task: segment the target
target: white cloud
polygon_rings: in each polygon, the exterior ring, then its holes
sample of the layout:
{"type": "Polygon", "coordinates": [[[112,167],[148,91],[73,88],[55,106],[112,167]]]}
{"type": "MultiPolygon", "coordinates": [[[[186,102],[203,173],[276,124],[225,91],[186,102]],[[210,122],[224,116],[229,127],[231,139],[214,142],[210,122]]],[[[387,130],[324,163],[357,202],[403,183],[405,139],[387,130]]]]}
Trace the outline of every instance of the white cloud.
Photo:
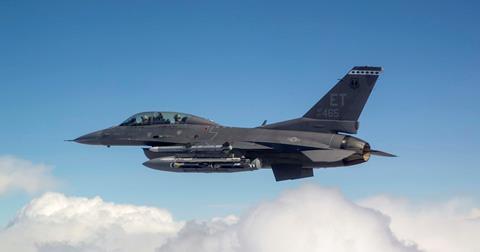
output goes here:
{"type": "Polygon", "coordinates": [[[208,220],[196,220],[185,222],[174,220],[169,212],[158,208],[108,203],[97,197],[93,198],[68,197],[58,193],[48,193],[32,201],[21,210],[9,226],[0,232],[0,251],[38,251],[42,252],[71,251],[147,251],[170,252],[191,251],[228,252],[337,251],[480,251],[477,237],[480,232],[479,210],[470,202],[458,199],[442,203],[415,204],[407,200],[383,196],[373,197],[356,203],[347,199],[337,190],[310,185],[285,192],[275,199],[261,203],[247,211],[240,217],[230,216],[208,220]]]}
{"type": "Polygon", "coordinates": [[[391,220],[391,228],[395,235],[401,239],[415,242],[421,250],[442,252],[453,251],[460,251],[464,252],[473,251],[480,251],[480,214],[478,209],[474,208],[471,201],[464,199],[455,199],[444,202],[414,203],[406,199],[395,198],[386,196],[378,196],[360,201],[359,204],[371,208],[376,209],[383,214],[389,216],[391,220]]]}
{"type": "Polygon", "coordinates": [[[283,193],[278,199],[260,204],[252,209],[235,224],[226,223],[222,225],[216,225],[214,229],[211,222],[195,223],[188,223],[176,238],[157,250],[162,252],[171,251],[257,251],[261,252],[308,251],[417,251],[414,246],[410,246],[395,238],[389,228],[389,222],[388,218],[373,210],[361,207],[343,197],[339,191],[332,189],[327,189],[310,185],[283,193]]]}
{"type": "Polygon", "coordinates": [[[40,164],[34,164],[29,161],[16,158],[12,156],[0,156],[0,195],[8,192],[17,190],[24,191],[31,194],[51,189],[55,187],[59,183],[50,173],[52,167],[40,164]]]}
{"type": "Polygon", "coordinates": [[[98,197],[92,198],[68,197],[58,193],[47,193],[39,198],[33,200],[19,212],[17,216],[7,228],[0,233],[0,251],[151,251],[165,242],[167,238],[174,236],[182,227],[184,223],[174,221],[170,213],[162,209],[149,207],[117,204],[105,202],[98,197]]]}

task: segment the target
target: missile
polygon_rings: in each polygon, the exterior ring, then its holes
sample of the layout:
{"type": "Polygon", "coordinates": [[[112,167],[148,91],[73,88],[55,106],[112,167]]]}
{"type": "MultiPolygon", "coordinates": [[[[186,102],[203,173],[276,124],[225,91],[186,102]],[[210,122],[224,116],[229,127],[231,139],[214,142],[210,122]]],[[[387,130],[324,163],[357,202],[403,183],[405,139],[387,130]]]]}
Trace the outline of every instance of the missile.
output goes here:
{"type": "Polygon", "coordinates": [[[257,169],[261,167],[261,162],[257,159],[251,161],[247,159],[237,157],[219,158],[199,158],[181,157],[170,156],[166,157],[162,157],[149,160],[144,163],[144,165],[150,168],[157,169],[165,169],[192,168],[244,168],[257,169]]]}
{"type": "Polygon", "coordinates": [[[196,152],[227,152],[233,149],[233,147],[229,144],[226,144],[222,145],[204,145],[182,146],[159,146],[151,147],[148,149],[150,152],[161,153],[175,153],[196,152]]]}

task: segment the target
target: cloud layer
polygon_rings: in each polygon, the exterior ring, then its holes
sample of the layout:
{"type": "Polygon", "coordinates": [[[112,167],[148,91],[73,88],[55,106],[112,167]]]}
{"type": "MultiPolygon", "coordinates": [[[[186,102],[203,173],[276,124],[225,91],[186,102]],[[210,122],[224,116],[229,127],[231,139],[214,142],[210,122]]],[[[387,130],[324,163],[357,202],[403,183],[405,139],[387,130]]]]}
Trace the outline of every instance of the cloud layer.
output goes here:
{"type": "Polygon", "coordinates": [[[387,197],[389,196],[377,196],[361,201],[357,204],[374,209],[389,217],[391,221],[390,227],[397,237],[410,243],[416,243],[421,251],[480,251],[480,208],[475,208],[473,203],[469,200],[460,198],[450,200],[446,202],[439,202],[435,203],[429,202],[413,203],[406,199],[387,197]]]}
{"type": "Polygon", "coordinates": [[[362,207],[346,199],[338,190],[309,185],[283,193],[280,197],[272,201],[265,202],[250,210],[247,214],[234,224],[212,225],[212,222],[194,223],[187,224],[177,237],[171,240],[157,250],[162,252],[171,251],[262,251],[268,252],[299,251],[418,251],[414,246],[397,239],[389,227],[389,219],[385,216],[376,211],[362,207]]]}
{"type": "Polygon", "coordinates": [[[149,207],[117,204],[105,202],[98,197],[93,198],[69,197],[59,193],[47,193],[39,198],[33,200],[21,210],[9,226],[0,233],[0,251],[143,251],[152,251],[156,247],[166,242],[168,238],[173,237],[182,227],[184,223],[174,221],[170,213],[162,209],[149,207]]]}
{"type": "Polygon", "coordinates": [[[195,220],[186,222],[174,220],[168,211],[160,208],[118,204],[107,202],[98,197],[91,198],[69,197],[59,193],[47,193],[27,204],[4,230],[0,231],[0,251],[40,251],[44,252],[65,251],[140,251],[174,252],[187,251],[232,252],[333,251],[480,251],[478,236],[480,232],[480,210],[467,201],[458,199],[441,203],[429,203],[415,204],[407,200],[383,196],[373,197],[357,202],[353,202],[344,197],[338,190],[311,185],[307,185],[293,190],[286,191],[274,200],[263,202],[252,208],[240,217],[230,216],[208,220],[195,220]]]}
{"type": "Polygon", "coordinates": [[[56,186],[58,182],[50,173],[51,169],[49,166],[38,164],[34,164],[29,161],[24,160],[11,156],[0,156],[0,195],[4,194],[11,191],[23,191],[31,194],[48,190],[50,190],[56,186]]]}

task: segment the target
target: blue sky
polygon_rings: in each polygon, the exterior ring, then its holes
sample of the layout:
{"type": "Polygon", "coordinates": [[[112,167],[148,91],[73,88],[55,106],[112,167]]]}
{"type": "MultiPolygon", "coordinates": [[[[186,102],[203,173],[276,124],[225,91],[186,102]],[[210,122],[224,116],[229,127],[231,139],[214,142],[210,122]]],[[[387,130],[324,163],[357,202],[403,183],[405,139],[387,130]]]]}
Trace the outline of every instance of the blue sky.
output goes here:
{"type": "MultiPolygon", "coordinates": [[[[419,199],[442,199],[457,195],[480,199],[480,170],[477,161],[480,120],[479,84],[476,75],[480,60],[479,3],[475,1],[342,1],[328,2],[306,1],[135,1],[2,1],[0,5],[0,113],[1,117],[0,155],[9,155],[53,166],[53,174],[64,182],[58,190],[70,195],[89,196],[99,195],[109,201],[165,207],[181,219],[204,218],[243,211],[246,206],[274,197],[283,190],[305,183],[316,183],[340,188],[348,197],[355,199],[374,194],[390,194],[419,199]],[[397,154],[398,159],[372,158],[368,163],[349,168],[317,170],[314,178],[276,183],[270,170],[233,174],[178,174],[154,171],[140,165],[145,159],[139,147],[106,148],[74,144],[62,141],[117,124],[138,111],[162,110],[187,112],[212,119],[221,124],[254,128],[266,119],[272,122],[298,117],[306,111],[354,65],[379,65],[385,69],[360,119],[361,127],[357,136],[370,142],[373,147],[397,154]]],[[[33,196],[12,192],[0,198],[0,223],[5,223],[33,196]]]]}

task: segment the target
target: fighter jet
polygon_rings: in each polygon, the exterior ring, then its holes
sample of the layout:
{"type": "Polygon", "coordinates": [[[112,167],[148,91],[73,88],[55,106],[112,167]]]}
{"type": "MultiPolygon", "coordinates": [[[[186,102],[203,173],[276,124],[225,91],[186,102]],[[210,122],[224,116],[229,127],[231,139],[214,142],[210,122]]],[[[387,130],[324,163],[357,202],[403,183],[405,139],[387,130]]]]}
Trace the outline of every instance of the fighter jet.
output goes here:
{"type": "Polygon", "coordinates": [[[177,112],[144,112],[133,115],[119,125],[81,136],[73,141],[84,144],[111,146],[142,146],[148,160],[142,164],[147,167],[158,170],[174,172],[200,172],[204,173],[219,172],[227,173],[257,170],[261,168],[272,168],[276,181],[313,177],[313,168],[327,168],[349,166],[367,162],[372,155],[394,157],[394,155],[376,150],[372,150],[369,143],[350,134],[356,134],[359,128],[359,117],[382,70],[382,67],[356,66],[349,71],[335,86],[301,117],[271,124],[263,123],[260,127],[251,128],[231,127],[220,125],[210,120],[190,114],[177,112]]]}

